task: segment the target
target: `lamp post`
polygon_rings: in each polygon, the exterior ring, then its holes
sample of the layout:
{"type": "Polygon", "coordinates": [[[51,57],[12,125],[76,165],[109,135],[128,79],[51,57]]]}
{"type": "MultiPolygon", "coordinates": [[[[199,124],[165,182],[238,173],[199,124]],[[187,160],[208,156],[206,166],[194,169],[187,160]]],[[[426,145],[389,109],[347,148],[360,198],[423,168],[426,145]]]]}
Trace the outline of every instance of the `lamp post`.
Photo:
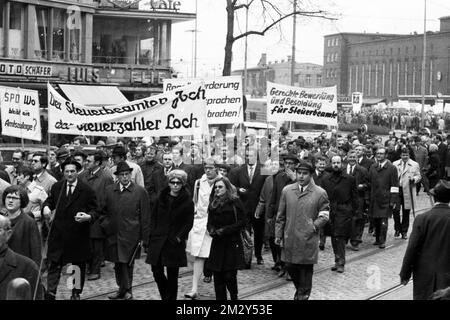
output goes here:
{"type": "Polygon", "coordinates": [[[425,108],[425,82],[426,78],[425,74],[426,70],[426,0],[424,0],[424,26],[423,47],[423,56],[422,61],[421,82],[421,100],[422,104],[421,111],[421,126],[424,127],[425,117],[424,106],[425,108]]]}

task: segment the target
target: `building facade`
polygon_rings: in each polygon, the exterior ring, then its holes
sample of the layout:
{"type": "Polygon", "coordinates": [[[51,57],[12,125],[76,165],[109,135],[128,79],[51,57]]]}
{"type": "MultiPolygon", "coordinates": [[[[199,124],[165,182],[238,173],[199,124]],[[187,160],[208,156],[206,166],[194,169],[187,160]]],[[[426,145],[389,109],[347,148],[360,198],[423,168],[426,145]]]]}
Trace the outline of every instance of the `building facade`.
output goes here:
{"type": "MultiPolygon", "coordinates": [[[[362,92],[364,99],[393,101],[406,100],[417,102],[421,100],[423,44],[423,34],[400,35],[382,34],[372,34],[341,33],[325,36],[324,43],[324,57],[323,80],[325,85],[337,85],[339,95],[350,96],[352,92],[362,92]]],[[[450,103],[450,17],[442,17],[439,32],[427,32],[425,79],[425,91],[426,103],[433,105],[438,98],[450,103]]]]}
{"type": "MultiPolygon", "coordinates": [[[[48,82],[57,87],[61,84],[89,86],[85,95],[95,95],[95,86],[114,86],[129,100],[138,99],[162,92],[162,82],[164,78],[172,77],[171,58],[171,28],[173,23],[195,19],[195,14],[180,12],[180,1],[157,1],[143,0],[139,1],[117,0],[1,0],[0,4],[0,85],[32,89],[38,90],[44,117],[47,100],[46,86],[48,82]]],[[[66,92],[61,92],[71,99],[66,92]]]]}

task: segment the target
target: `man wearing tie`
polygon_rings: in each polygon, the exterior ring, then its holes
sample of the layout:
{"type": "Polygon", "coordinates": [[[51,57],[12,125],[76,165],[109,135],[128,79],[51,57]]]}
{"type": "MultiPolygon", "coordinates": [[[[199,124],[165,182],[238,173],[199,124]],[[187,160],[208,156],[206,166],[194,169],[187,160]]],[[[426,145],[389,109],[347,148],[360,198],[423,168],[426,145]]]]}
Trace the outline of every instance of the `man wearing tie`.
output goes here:
{"type": "Polygon", "coordinates": [[[407,233],[409,226],[409,217],[411,208],[414,208],[414,204],[416,201],[416,194],[412,187],[421,181],[420,167],[418,163],[410,159],[409,151],[405,146],[401,151],[401,158],[392,164],[397,168],[399,183],[399,194],[402,210],[402,217],[400,217],[400,206],[396,207],[393,211],[395,233],[393,237],[398,237],[402,234],[402,239],[407,239],[407,233]]]}
{"type": "Polygon", "coordinates": [[[86,263],[90,257],[90,224],[94,222],[98,215],[96,211],[97,207],[95,192],[87,185],[78,178],[78,171],[81,170],[81,165],[70,157],[61,165],[64,175],[64,179],[54,184],[51,189],[49,196],[43,205],[43,213],[44,217],[51,217],[51,210],[55,210],[51,223],[48,239],[48,247],[47,258],[49,262],[47,282],[47,288],[46,299],[54,301],[62,268],[65,264],[70,263],[76,267],[74,276],[75,280],[75,284],[72,293],[71,300],[79,300],[84,286],[86,263]]]}
{"type": "Polygon", "coordinates": [[[254,232],[254,239],[255,255],[257,259],[257,264],[263,264],[262,251],[264,235],[265,217],[260,217],[256,218],[255,215],[256,208],[260,197],[261,190],[263,186],[266,176],[261,175],[261,165],[257,161],[257,154],[256,149],[252,148],[246,149],[246,163],[239,167],[234,168],[230,173],[230,180],[235,187],[237,188],[239,197],[248,211],[248,217],[254,232]]]}

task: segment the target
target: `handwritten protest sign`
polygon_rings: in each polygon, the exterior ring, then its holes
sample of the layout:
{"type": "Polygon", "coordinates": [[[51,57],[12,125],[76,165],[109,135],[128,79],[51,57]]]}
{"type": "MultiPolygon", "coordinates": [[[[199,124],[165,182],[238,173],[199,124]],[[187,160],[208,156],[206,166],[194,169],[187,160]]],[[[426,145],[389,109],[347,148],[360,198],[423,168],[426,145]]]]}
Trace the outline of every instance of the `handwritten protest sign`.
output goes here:
{"type": "Polygon", "coordinates": [[[183,87],[192,83],[197,83],[204,82],[206,90],[207,120],[209,124],[233,124],[243,122],[243,111],[242,107],[243,103],[242,84],[242,78],[239,76],[230,76],[226,77],[220,77],[212,79],[163,79],[163,88],[164,92],[176,91],[183,87]]]}
{"type": "Polygon", "coordinates": [[[0,106],[1,112],[2,134],[3,135],[39,141],[41,141],[41,129],[39,107],[39,99],[37,91],[8,87],[0,87],[0,106]]]}
{"type": "Polygon", "coordinates": [[[314,88],[305,88],[295,87],[267,82],[267,121],[288,121],[328,125],[337,126],[337,91],[336,86],[332,87],[314,88]]]}
{"type": "Polygon", "coordinates": [[[174,92],[170,92],[153,96],[143,99],[133,101],[118,105],[97,107],[93,107],[76,104],[62,97],[52,86],[48,83],[48,102],[49,132],[55,133],[79,135],[80,134],[101,136],[134,137],[151,135],[156,136],[171,136],[200,135],[207,129],[206,116],[205,90],[203,84],[188,86],[174,92]]]}

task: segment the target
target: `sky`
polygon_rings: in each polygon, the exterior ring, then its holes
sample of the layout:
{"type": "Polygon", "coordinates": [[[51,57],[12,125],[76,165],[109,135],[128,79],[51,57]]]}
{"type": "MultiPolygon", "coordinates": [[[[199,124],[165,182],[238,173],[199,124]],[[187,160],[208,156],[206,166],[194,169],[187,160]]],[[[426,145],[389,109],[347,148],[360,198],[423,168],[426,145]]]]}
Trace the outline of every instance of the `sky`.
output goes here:
{"type": "MultiPolygon", "coordinates": [[[[391,33],[408,34],[415,32],[422,34],[424,29],[424,11],[426,2],[426,31],[439,31],[439,17],[450,16],[450,2],[446,0],[299,0],[305,8],[312,10],[319,9],[329,12],[329,16],[338,20],[327,20],[316,18],[297,17],[296,30],[296,61],[323,64],[323,39],[325,35],[343,32],[391,33]]],[[[226,33],[226,0],[198,0],[197,63],[197,77],[211,78],[222,74],[226,33]]],[[[293,18],[289,17],[277,28],[272,29],[264,37],[253,35],[248,37],[247,67],[252,67],[257,65],[262,53],[267,53],[267,61],[280,61],[292,53],[293,18]]],[[[188,77],[192,76],[194,33],[195,25],[194,21],[175,23],[172,28],[172,66],[179,73],[179,77],[188,77]]],[[[245,40],[243,38],[235,42],[233,49],[232,70],[243,69],[245,58],[245,40]]],[[[249,30],[261,30],[264,24],[260,10],[256,7],[249,10],[249,30]]],[[[245,31],[245,9],[242,9],[235,21],[235,36],[245,31]]],[[[195,13],[195,0],[180,0],[182,12],[195,13]]],[[[272,4],[277,4],[287,12],[292,9],[292,0],[270,0],[272,4]]],[[[248,0],[237,0],[243,2],[248,0]]]]}

